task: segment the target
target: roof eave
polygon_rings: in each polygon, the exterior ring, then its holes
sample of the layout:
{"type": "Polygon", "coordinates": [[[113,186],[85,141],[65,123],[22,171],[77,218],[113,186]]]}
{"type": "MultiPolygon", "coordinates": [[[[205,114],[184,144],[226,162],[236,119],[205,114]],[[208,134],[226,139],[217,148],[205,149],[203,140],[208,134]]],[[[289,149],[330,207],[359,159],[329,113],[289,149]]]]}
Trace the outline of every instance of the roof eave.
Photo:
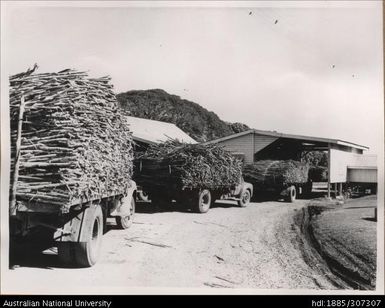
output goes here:
{"type": "Polygon", "coordinates": [[[298,135],[294,135],[275,132],[268,131],[264,131],[253,129],[251,129],[240,133],[234,134],[213,140],[203,143],[204,144],[218,143],[219,142],[235,138],[246,135],[251,133],[256,134],[270,136],[280,138],[297,139],[307,141],[323,143],[328,144],[336,144],[350,147],[362,150],[368,150],[369,147],[335,139],[324,138],[318,137],[314,137],[298,135]]]}
{"type": "Polygon", "coordinates": [[[155,145],[160,143],[158,142],[156,142],[148,140],[135,136],[133,136],[133,139],[137,141],[139,141],[145,143],[155,145]]]}
{"type": "Polygon", "coordinates": [[[340,140],[337,140],[336,144],[337,143],[339,145],[351,147],[363,150],[370,150],[368,149],[370,148],[365,146],[352,143],[340,140]]]}
{"type": "Polygon", "coordinates": [[[227,140],[235,138],[252,133],[255,131],[252,129],[248,130],[243,132],[237,133],[227,136],[212,140],[204,142],[202,142],[203,145],[207,144],[216,143],[227,140]]]}

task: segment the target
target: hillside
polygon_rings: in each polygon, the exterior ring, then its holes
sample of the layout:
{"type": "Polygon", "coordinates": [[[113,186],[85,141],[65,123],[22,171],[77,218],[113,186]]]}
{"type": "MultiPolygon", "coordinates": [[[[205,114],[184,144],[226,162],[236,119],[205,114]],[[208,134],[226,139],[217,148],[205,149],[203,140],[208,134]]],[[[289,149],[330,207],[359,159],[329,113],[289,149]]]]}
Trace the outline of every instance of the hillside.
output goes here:
{"type": "Polygon", "coordinates": [[[130,115],[137,117],[168,122],[173,123],[189,135],[196,140],[201,142],[211,140],[247,130],[249,127],[241,123],[228,123],[223,121],[213,112],[207,110],[198,104],[181,98],[178,96],[170,94],[160,89],[154,89],[150,90],[134,90],[118,94],[117,98],[121,107],[128,111],[130,115]]]}

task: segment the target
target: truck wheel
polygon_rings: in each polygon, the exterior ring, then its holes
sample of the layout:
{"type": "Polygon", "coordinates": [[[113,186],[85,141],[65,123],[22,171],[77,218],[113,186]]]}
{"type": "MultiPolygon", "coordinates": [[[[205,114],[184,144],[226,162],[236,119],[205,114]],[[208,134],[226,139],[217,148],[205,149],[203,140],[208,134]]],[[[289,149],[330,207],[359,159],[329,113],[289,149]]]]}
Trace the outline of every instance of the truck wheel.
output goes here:
{"type": "Polygon", "coordinates": [[[91,204],[91,206],[80,212],[76,217],[72,218],[71,225],[73,230],[76,231],[76,237],[66,241],[57,243],[59,260],[65,264],[77,267],[89,267],[94,265],[97,261],[100,251],[103,232],[103,213],[100,205],[91,204]]]}
{"type": "Polygon", "coordinates": [[[240,201],[239,199],[238,202],[237,202],[240,207],[245,207],[250,203],[251,195],[250,191],[247,189],[244,191],[243,192],[240,197],[240,201]]]}
{"type": "Polygon", "coordinates": [[[91,206],[85,209],[81,228],[79,242],[73,242],[73,250],[75,259],[75,263],[77,266],[88,267],[93,266],[97,262],[100,252],[101,245],[103,232],[103,215],[102,210],[100,205],[95,206],[91,205],[91,206]]]}
{"type": "Polygon", "coordinates": [[[58,257],[60,262],[67,265],[73,265],[75,262],[75,255],[73,242],[59,242],[57,243],[58,253],[58,257]]]}
{"type": "Polygon", "coordinates": [[[296,187],[293,185],[288,188],[288,192],[287,201],[292,203],[293,202],[296,200],[296,194],[297,196],[296,187]]]}
{"type": "Polygon", "coordinates": [[[194,201],[194,210],[198,213],[206,213],[210,209],[211,203],[211,194],[209,190],[206,189],[199,191],[197,200],[195,200],[194,201]],[[198,202],[196,203],[195,203],[196,201],[198,202]]]}
{"type": "Polygon", "coordinates": [[[131,199],[130,212],[130,214],[125,216],[116,216],[116,220],[117,226],[121,229],[125,229],[129,228],[132,224],[134,219],[135,211],[135,201],[133,196],[131,199]]]}
{"type": "Polygon", "coordinates": [[[149,195],[145,192],[141,190],[137,192],[137,195],[138,201],[148,202],[149,200],[149,195]]]}

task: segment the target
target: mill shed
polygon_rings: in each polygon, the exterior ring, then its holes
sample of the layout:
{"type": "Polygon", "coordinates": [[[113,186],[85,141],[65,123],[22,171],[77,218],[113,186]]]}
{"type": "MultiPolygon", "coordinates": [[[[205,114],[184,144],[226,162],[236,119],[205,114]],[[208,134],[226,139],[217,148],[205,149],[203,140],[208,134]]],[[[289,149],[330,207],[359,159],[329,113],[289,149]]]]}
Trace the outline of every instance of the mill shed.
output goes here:
{"type": "Polygon", "coordinates": [[[136,144],[136,150],[140,150],[146,148],[150,144],[156,144],[172,140],[177,140],[181,142],[195,144],[197,142],[174,124],[166,122],[159,121],[141,118],[129,116],[125,116],[125,120],[129,125],[134,140],[136,144]]]}
{"type": "Polygon", "coordinates": [[[356,166],[369,169],[376,167],[375,159],[362,159],[367,155],[362,155],[368,147],[350,142],[335,139],[298,135],[280,133],[275,131],[267,131],[252,129],[211,141],[207,143],[217,143],[223,145],[226,149],[242,159],[245,164],[252,163],[258,160],[264,160],[268,159],[279,160],[288,160],[286,159],[300,160],[302,152],[319,151],[324,151],[328,153],[328,195],[330,195],[331,184],[335,184],[334,189],[342,193],[342,184],[349,181],[348,175],[352,173],[347,169],[352,169],[356,166]],[[365,166],[365,161],[371,161],[371,166],[365,166]]]}

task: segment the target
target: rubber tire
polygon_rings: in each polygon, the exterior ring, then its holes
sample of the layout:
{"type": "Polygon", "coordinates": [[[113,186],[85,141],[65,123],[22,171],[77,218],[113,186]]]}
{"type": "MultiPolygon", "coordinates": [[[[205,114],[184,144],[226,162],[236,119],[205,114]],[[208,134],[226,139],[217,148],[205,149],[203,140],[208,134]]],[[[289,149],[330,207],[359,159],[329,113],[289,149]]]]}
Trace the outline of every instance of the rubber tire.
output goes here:
{"type": "Polygon", "coordinates": [[[240,197],[240,201],[239,199],[238,202],[237,202],[240,207],[247,207],[247,206],[250,202],[251,198],[251,194],[249,190],[247,189],[244,191],[243,192],[240,197]]]}
{"type": "Polygon", "coordinates": [[[128,229],[132,224],[134,219],[135,213],[135,200],[133,196],[131,199],[130,215],[124,216],[116,216],[115,220],[118,227],[118,228],[123,229],[128,229]]]}
{"type": "Polygon", "coordinates": [[[296,187],[294,186],[290,186],[288,189],[288,194],[287,198],[286,198],[288,202],[292,203],[296,200],[297,192],[296,187]]]}
{"type": "Polygon", "coordinates": [[[58,257],[60,262],[66,265],[74,265],[75,261],[73,245],[75,243],[71,242],[59,242],[57,243],[58,253],[58,257]]]}
{"type": "Polygon", "coordinates": [[[148,202],[149,200],[149,195],[146,193],[142,191],[138,191],[137,193],[137,197],[138,201],[148,202]]]}
{"type": "Polygon", "coordinates": [[[99,257],[103,233],[103,213],[100,205],[95,206],[91,206],[85,209],[83,215],[80,233],[78,242],[62,242],[58,243],[58,255],[60,260],[67,264],[73,265],[77,267],[91,267],[96,263],[99,257]]]}
{"type": "Polygon", "coordinates": [[[199,197],[194,200],[193,201],[193,210],[198,213],[205,213],[209,211],[211,204],[211,200],[212,200],[210,191],[206,189],[199,191],[198,196],[199,197]]]}

